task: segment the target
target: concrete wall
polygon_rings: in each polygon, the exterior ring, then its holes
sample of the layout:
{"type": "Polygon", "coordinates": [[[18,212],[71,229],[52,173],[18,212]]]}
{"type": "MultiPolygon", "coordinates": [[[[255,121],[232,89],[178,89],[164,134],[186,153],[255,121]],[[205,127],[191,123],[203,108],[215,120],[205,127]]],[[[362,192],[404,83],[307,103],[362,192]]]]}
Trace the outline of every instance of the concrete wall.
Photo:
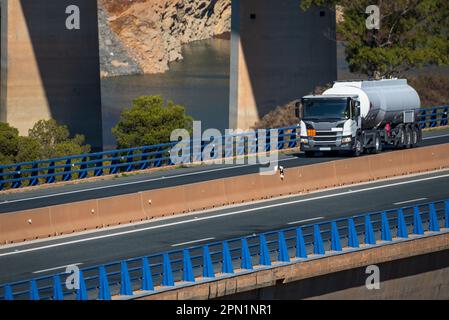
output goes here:
{"type": "Polygon", "coordinates": [[[283,300],[288,299],[318,299],[322,300],[341,299],[356,299],[360,300],[389,299],[449,299],[449,250],[446,250],[378,264],[381,282],[379,290],[368,290],[365,284],[367,277],[366,266],[328,274],[285,284],[281,284],[238,294],[226,296],[226,299],[250,299],[254,300],[273,299],[283,300]]]}
{"type": "Polygon", "coordinates": [[[95,148],[101,148],[102,144],[101,104],[98,35],[97,8],[96,0],[2,0],[1,64],[1,121],[9,123],[19,129],[24,136],[37,120],[53,118],[59,122],[68,125],[71,132],[85,134],[88,142],[95,148]],[[79,30],[67,30],[66,25],[66,8],[70,5],[76,5],[80,8],[81,24],[79,30]]]}
{"type": "Polygon", "coordinates": [[[246,128],[253,127],[254,123],[276,106],[287,103],[313,91],[316,86],[321,85],[335,81],[337,77],[336,56],[336,42],[333,38],[335,34],[335,14],[328,9],[313,8],[305,12],[300,9],[300,0],[232,0],[231,72],[230,107],[230,115],[229,124],[231,128],[246,128]]]}

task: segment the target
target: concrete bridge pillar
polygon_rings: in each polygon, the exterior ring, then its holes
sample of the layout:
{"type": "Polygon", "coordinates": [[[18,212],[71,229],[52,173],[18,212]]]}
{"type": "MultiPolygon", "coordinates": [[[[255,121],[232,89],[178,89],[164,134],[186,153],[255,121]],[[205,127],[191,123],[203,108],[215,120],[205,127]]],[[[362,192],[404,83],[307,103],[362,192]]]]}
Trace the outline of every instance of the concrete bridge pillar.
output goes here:
{"type": "Polygon", "coordinates": [[[313,91],[316,86],[331,83],[337,79],[335,28],[336,28],[335,13],[327,9],[319,8],[313,8],[305,12],[300,9],[300,0],[232,0],[231,68],[230,109],[229,124],[231,128],[239,128],[244,129],[252,127],[258,120],[275,107],[289,102],[313,91]]]}
{"type": "Polygon", "coordinates": [[[102,131],[98,33],[97,2],[90,0],[1,0],[1,105],[0,120],[18,128],[21,134],[26,135],[28,131],[38,120],[53,118],[59,122],[68,126],[73,134],[78,133],[85,135],[88,143],[95,149],[102,148],[102,131]]]}

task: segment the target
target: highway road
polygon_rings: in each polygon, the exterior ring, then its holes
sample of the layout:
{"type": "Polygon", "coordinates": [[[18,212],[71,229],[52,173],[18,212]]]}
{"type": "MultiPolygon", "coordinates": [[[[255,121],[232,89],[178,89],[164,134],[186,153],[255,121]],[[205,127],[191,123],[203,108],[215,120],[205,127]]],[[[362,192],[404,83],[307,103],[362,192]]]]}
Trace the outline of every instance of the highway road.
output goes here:
{"type": "MultiPolygon", "coordinates": [[[[17,193],[0,192],[0,213],[23,210],[79,201],[113,196],[147,190],[187,184],[259,172],[259,165],[244,165],[215,165],[158,171],[125,177],[67,185],[55,186],[22,191],[17,193]]],[[[293,167],[341,159],[345,159],[345,156],[333,157],[326,156],[311,158],[305,158],[302,154],[281,155],[279,164],[286,168],[293,167]]],[[[445,143],[449,143],[449,129],[441,129],[424,133],[424,140],[421,145],[426,146],[445,143]]]]}
{"type": "Polygon", "coordinates": [[[336,218],[430,202],[449,198],[449,170],[398,178],[323,191],[300,196],[293,196],[195,213],[190,215],[133,225],[44,240],[23,244],[5,246],[0,249],[0,284],[41,276],[63,271],[66,265],[76,264],[82,268],[124,259],[201,244],[205,242],[217,241],[294,226],[324,221],[336,218]]]}

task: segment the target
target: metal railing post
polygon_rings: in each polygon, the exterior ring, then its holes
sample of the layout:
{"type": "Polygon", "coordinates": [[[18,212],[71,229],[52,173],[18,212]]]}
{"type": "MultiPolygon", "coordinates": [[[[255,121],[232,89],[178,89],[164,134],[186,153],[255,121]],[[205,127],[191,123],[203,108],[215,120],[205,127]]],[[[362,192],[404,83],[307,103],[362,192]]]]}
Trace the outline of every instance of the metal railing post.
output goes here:
{"type": "Polygon", "coordinates": [[[270,256],[267,245],[266,238],[264,234],[261,234],[259,237],[259,264],[265,266],[269,266],[271,265],[271,261],[270,256]]]}
{"type": "Polygon", "coordinates": [[[111,300],[111,297],[109,284],[106,271],[104,266],[100,266],[99,269],[99,292],[98,299],[101,300],[107,300],[105,301],[111,300]]]}
{"type": "Polygon", "coordinates": [[[365,241],[364,239],[365,244],[370,245],[375,245],[376,243],[373,227],[371,221],[370,215],[369,214],[365,216],[365,241]]]}
{"type": "Polygon", "coordinates": [[[229,246],[227,241],[223,241],[222,246],[222,273],[227,274],[232,274],[235,272],[234,271],[232,263],[232,259],[230,253],[229,246]]]}
{"type": "Polygon", "coordinates": [[[209,247],[210,246],[206,245],[204,246],[203,247],[203,277],[206,278],[215,278],[215,275],[212,263],[211,256],[209,251],[209,247]]]}
{"type": "Polygon", "coordinates": [[[392,241],[392,239],[389,221],[386,212],[382,212],[381,217],[381,240],[384,241],[392,241]]]}
{"type": "Polygon", "coordinates": [[[314,227],[314,254],[319,255],[324,255],[325,253],[324,246],[321,234],[320,228],[318,224],[315,224],[314,227]]]}
{"type": "Polygon", "coordinates": [[[397,212],[397,222],[398,226],[397,235],[398,238],[408,238],[408,234],[404,216],[403,211],[402,209],[398,209],[397,212]]]}
{"type": "Polygon", "coordinates": [[[152,276],[150,265],[147,257],[143,257],[145,258],[142,258],[142,281],[141,290],[146,291],[153,291],[154,289],[153,281],[152,276]]]}
{"type": "Polygon", "coordinates": [[[301,226],[296,229],[296,257],[306,259],[307,257],[307,252],[303,235],[301,226]]]}
{"type": "Polygon", "coordinates": [[[331,224],[331,250],[334,251],[342,251],[342,250],[339,233],[337,223],[334,221],[332,221],[331,224]]]}

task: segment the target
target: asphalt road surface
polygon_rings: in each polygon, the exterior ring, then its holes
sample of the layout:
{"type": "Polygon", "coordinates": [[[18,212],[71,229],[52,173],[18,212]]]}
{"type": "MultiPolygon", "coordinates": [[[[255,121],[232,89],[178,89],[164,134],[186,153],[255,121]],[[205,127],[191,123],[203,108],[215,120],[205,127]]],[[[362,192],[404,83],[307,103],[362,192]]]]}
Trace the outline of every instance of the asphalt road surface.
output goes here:
{"type": "MultiPolygon", "coordinates": [[[[228,177],[237,176],[259,172],[260,165],[216,165],[167,170],[98,181],[84,182],[79,184],[55,186],[48,188],[35,189],[11,194],[4,192],[0,193],[0,213],[4,213],[73,202],[101,198],[159,188],[163,188],[228,177]]],[[[343,156],[335,157],[323,157],[305,158],[303,153],[280,156],[280,164],[286,168],[342,159],[347,158],[343,156]]],[[[441,129],[424,133],[424,140],[420,146],[426,146],[449,143],[449,129],[441,129]]]]}
{"type": "Polygon", "coordinates": [[[206,242],[217,241],[306,224],[367,213],[440,200],[449,199],[449,170],[398,178],[323,191],[300,196],[294,196],[235,206],[180,217],[176,217],[152,222],[90,232],[82,234],[2,247],[0,251],[0,284],[51,274],[64,271],[64,266],[76,264],[82,268],[124,259],[202,244],[206,242]]]}

